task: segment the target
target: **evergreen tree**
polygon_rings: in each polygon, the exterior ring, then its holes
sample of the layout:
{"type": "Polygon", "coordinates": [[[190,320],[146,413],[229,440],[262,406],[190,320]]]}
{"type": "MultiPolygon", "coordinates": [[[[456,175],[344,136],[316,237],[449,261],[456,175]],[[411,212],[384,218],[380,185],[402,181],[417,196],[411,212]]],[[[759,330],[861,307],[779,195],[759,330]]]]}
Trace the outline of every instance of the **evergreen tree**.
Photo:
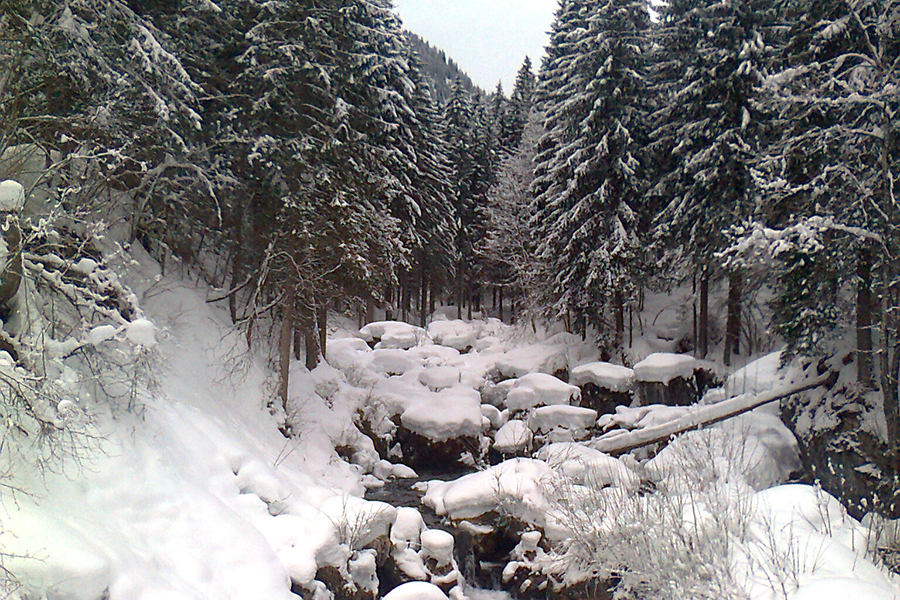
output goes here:
{"type": "Polygon", "coordinates": [[[514,153],[521,140],[533,106],[536,83],[530,58],[526,57],[519,71],[507,106],[502,118],[499,139],[500,147],[514,153]]]}
{"type": "MultiPolygon", "coordinates": [[[[655,116],[654,143],[671,152],[672,162],[653,190],[654,197],[670,199],[657,218],[657,233],[668,247],[686,250],[700,281],[699,354],[704,356],[708,349],[708,291],[716,263],[715,255],[726,246],[724,231],[731,225],[749,217],[753,210],[750,168],[759,144],[760,126],[753,105],[756,88],[766,76],[765,46],[762,33],[771,19],[771,3],[764,0],[740,0],[725,3],[714,0],[675,0],[662,8],[660,44],[667,60],[666,68],[658,70],[666,80],[662,88],[668,91],[662,108],[655,116]]],[[[743,278],[739,270],[729,272],[728,318],[724,348],[725,363],[729,363],[731,355],[739,350],[740,318],[743,278]]]]}

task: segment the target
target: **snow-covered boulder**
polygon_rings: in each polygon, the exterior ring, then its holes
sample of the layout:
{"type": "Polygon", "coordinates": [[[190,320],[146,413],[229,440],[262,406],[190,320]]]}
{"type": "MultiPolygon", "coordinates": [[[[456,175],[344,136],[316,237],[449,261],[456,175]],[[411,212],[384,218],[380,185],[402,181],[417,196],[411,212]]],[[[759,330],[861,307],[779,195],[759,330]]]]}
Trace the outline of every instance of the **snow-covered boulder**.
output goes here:
{"type": "Polygon", "coordinates": [[[25,193],[24,188],[20,183],[10,180],[5,180],[0,183],[0,212],[15,212],[19,211],[23,208],[25,201],[25,193]]]}
{"type": "Polygon", "coordinates": [[[507,351],[497,359],[495,368],[500,378],[519,378],[531,373],[542,373],[550,375],[557,375],[568,374],[568,359],[565,346],[541,344],[536,344],[507,351]]]}
{"type": "Polygon", "coordinates": [[[638,386],[638,394],[641,404],[689,405],[699,400],[700,392],[694,373],[699,369],[699,362],[692,356],[667,353],[655,353],[648,356],[633,367],[638,386]]]}
{"type": "Polygon", "coordinates": [[[485,381],[479,390],[481,394],[483,403],[490,404],[499,408],[506,406],[506,400],[509,392],[518,381],[515,379],[508,379],[495,384],[489,380],[485,381]]]}
{"type": "Polygon", "coordinates": [[[423,502],[439,515],[448,517],[452,520],[470,519],[502,510],[527,522],[540,526],[545,523],[549,506],[543,492],[544,486],[554,478],[552,469],[543,461],[525,458],[514,458],[488,469],[467,475],[452,481],[430,481],[423,502]]]}
{"type": "Polygon", "coordinates": [[[533,438],[533,432],[524,421],[518,420],[510,420],[497,431],[494,438],[493,449],[502,455],[509,456],[521,455],[531,450],[533,438]]]}
{"type": "Polygon", "coordinates": [[[613,412],[619,406],[632,404],[635,386],[635,376],[633,370],[625,367],[604,362],[592,362],[577,367],[571,370],[569,383],[578,386],[581,391],[581,406],[594,409],[603,414],[613,412]]]}
{"type": "Polygon", "coordinates": [[[355,337],[346,337],[348,338],[330,339],[326,347],[326,359],[329,364],[338,369],[345,370],[352,368],[363,363],[369,356],[372,351],[370,347],[363,339],[355,337]]]}
{"type": "Polygon", "coordinates": [[[401,424],[411,431],[436,443],[462,437],[477,437],[481,431],[482,418],[480,397],[465,393],[465,389],[451,389],[427,398],[422,398],[411,403],[401,416],[401,424]]]}
{"type": "Polygon", "coordinates": [[[579,485],[604,486],[613,486],[631,488],[636,487],[640,482],[639,477],[619,460],[599,451],[578,443],[561,442],[551,444],[542,448],[537,454],[537,458],[546,461],[551,467],[560,471],[579,485]]]}
{"type": "Polygon", "coordinates": [[[551,434],[558,439],[567,439],[578,440],[587,438],[597,419],[597,412],[591,409],[565,405],[556,405],[536,408],[529,417],[528,424],[530,429],[536,433],[551,434]]]}
{"type": "Polygon", "coordinates": [[[568,404],[578,400],[581,392],[578,387],[568,384],[553,376],[542,373],[531,373],[518,378],[512,385],[506,397],[506,405],[512,411],[527,410],[537,406],[568,404]]]}
{"type": "Polygon", "coordinates": [[[448,366],[440,366],[425,369],[418,374],[418,381],[433,391],[438,391],[460,384],[461,374],[459,368],[448,366]]]}
{"type": "Polygon", "coordinates": [[[478,330],[474,324],[459,320],[438,320],[429,324],[427,331],[430,338],[437,344],[453,348],[461,352],[467,351],[471,349],[475,346],[478,336],[478,330]]]}
{"type": "Polygon", "coordinates": [[[359,330],[357,336],[377,348],[392,349],[390,348],[408,349],[421,344],[428,340],[425,330],[407,323],[396,321],[382,321],[367,324],[359,330]]]}
{"type": "Polygon", "coordinates": [[[446,594],[437,586],[427,582],[416,581],[403,584],[397,587],[385,596],[383,600],[449,600],[446,594]]]}
{"type": "Polygon", "coordinates": [[[494,429],[500,429],[508,420],[508,411],[501,411],[495,406],[487,404],[482,404],[481,407],[483,417],[487,419],[490,424],[490,427],[494,429]]]}
{"type": "Polygon", "coordinates": [[[402,375],[409,371],[417,366],[407,355],[405,351],[398,349],[380,349],[373,350],[371,367],[376,371],[388,375],[402,375]]]}
{"type": "Polygon", "coordinates": [[[604,362],[593,362],[576,367],[571,371],[569,383],[576,386],[591,384],[610,392],[627,393],[633,391],[635,380],[635,374],[632,369],[622,366],[604,362]]]}

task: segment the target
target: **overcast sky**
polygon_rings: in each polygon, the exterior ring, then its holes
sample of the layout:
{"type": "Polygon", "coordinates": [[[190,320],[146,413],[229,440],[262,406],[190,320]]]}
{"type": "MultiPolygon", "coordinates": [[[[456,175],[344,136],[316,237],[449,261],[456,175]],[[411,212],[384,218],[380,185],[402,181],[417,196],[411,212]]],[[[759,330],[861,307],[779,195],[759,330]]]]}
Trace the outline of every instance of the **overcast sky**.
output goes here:
{"type": "Polygon", "coordinates": [[[508,96],[516,75],[526,55],[530,57],[536,73],[548,38],[547,34],[558,4],[557,0],[394,0],[405,27],[429,41],[432,45],[442,49],[470,75],[475,83],[487,91],[492,91],[500,80],[508,96]]]}

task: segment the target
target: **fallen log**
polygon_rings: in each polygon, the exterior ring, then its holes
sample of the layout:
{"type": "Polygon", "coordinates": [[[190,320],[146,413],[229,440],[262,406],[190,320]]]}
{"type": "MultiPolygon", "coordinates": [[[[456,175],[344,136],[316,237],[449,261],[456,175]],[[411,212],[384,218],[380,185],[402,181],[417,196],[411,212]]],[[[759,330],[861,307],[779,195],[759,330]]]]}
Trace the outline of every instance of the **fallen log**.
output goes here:
{"type": "Polygon", "coordinates": [[[619,455],[644,446],[659,442],[666,441],[673,436],[692,430],[700,429],[737,416],[764,405],[779,401],[794,394],[810,390],[821,386],[830,387],[837,381],[838,373],[834,371],[830,371],[811,381],[805,380],[787,388],[782,388],[757,394],[743,394],[715,404],[699,406],[686,415],[665,423],[651,427],[629,431],[617,431],[608,433],[592,441],[589,445],[595,449],[610,455],[619,455]]]}

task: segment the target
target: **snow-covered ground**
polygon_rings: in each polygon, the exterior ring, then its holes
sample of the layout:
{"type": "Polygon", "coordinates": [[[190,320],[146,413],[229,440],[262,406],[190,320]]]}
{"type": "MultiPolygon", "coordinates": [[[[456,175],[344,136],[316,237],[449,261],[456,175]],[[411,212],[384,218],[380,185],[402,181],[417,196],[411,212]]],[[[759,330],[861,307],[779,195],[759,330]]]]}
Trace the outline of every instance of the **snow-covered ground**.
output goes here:
{"type": "MultiPolygon", "coordinates": [[[[206,290],[171,272],[165,275],[138,249],[124,279],[136,290],[147,319],[122,331],[148,366],[135,405],[110,408],[100,396],[86,406],[91,434],[69,458],[42,461],[48,469],[12,472],[0,503],[1,564],[19,583],[10,585],[10,598],[79,600],[278,599],[331,597],[316,573],[331,566],[363,592],[377,590],[373,541],[380,537],[409,583],[388,593],[388,600],[506,597],[465,586],[456,561],[451,534],[426,526],[421,513],[430,509],[456,524],[498,512],[520,520],[528,528],[506,572],[514,574],[520,566],[563,582],[630,569],[641,581],[671,580],[675,563],[690,571],[709,566],[716,583],[730,586],[721,597],[747,597],[753,600],[884,599],[900,597],[899,580],[872,562],[870,530],[851,518],[828,494],[807,485],[783,485],[798,466],[796,441],[770,408],[761,408],[706,429],[685,434],[648,461],[645,454],[614,458],[586,440],[612,428],[636,434],[711,407],[620,407],[614,416],[578,406],[582,384],[591,383],[617,393],[631,392],[636,380],[662,382],[692,374],[691,358],[658,354],[632,369],[598,362],[596,350],[567,334],[526,335],[492,319],[467,322],[438,317],[425,329],[394,322],[372,323],[360,331],[336,330],[328,346],[328,361],[309,374],[298,362],[292,366],[289,415],[270,406],[274,378],[263,348],[249,351],[222,308],[205,303],[206,290]],[[424,506],[395,507],[361,499],[366,489],[416,474],[403,463],[411,448],[399,443],[405,429],[429,448],[472,439],[460,461],[480,468],[455,480],[423,482],[424,506]],[[679,556],[678,536],[709,549],[679,556]],[[614,540],[646,541],[650,551],[641,553],[614,540]],[[299,436],[287,440],[278,429],[286,417],[299,436]],[[378,455],[376,443],[388,442],[388,456],[378,455]],[[670,562],[652,558],[654,543],[670,562]],[[571,371],[570,384],[553,377],[571,371]],[[490,448],[501,457],[488,466],[490,448]]],[[[708,404],[736,395],[766,393],[790,379],[770,355],[733,374],[708,404]]],[[[631,353],[641,359],[668,348],[654,335],[636,340],[631,353]]],[[[118,331],[93,329],[93,344],[106,344],[118,331]]]]}

